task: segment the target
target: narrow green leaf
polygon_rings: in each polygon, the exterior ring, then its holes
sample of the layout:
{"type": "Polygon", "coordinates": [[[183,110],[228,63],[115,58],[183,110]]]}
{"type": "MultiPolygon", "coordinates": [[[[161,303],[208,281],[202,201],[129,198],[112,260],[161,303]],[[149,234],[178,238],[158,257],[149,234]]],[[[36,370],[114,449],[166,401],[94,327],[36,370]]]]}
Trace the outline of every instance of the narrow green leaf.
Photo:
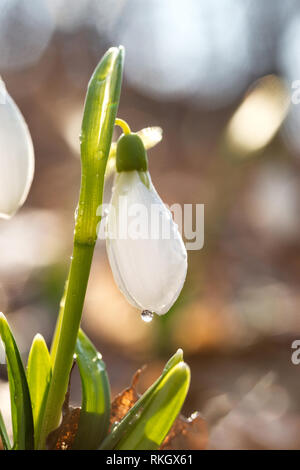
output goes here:
{"type": "Polygon", "coordinates": [[[82,169],[81,188],[76,221],[74,241],[79,243],[94,244],[97,238],[97,229],[102,215],[98,208],[102,203],[103,188],[105,172],[111,144],[112,137],[120,95],[124,56],[124,50],[122,46],[118,48],[114,47],[109,49],[105,54],[94,71],[89,83],[85,102],[80,141],[81,141],[81,165],[82,169]]]}
{"type": "Polygon", "coordinates": [[[7,363],[7,368],[9,387],[10,391],[11,405],[11,416],[12,422],[13,436],[14,446],[15,448],[18,438],[18,413],[17,404],[15,400],[13,398],[15,395],[15,385],[14,380],[9,363],[7,363]]]}
{"type": "Polygon", "coordinates": [[[1,438],[4,449],[5,450],[10,450],[11,448],[11,446],[8,435],[3,418],[1,411],[0,412],[0,438],[1,438]]]}
{"type": "Polygon", "coordinates": [[[0,312],[0,335],[4,344],[5,348],[7,363],[10,391],[14,441],[14,449],[26,450],[34,448],[34,433],[33,420],[30,395],[25,372],[19,352],[15,341],[7,321],[4,315],[0,312]]]}
{"type": "Polygon", "coordinates": [[[102,360],[102,357],[81,329],[78,335],[76,346],[76,356],[81,378],[82,388],[82,408],[81,410],[78,431],[72,448],[90,450],[97,449],[108,431],[110,415],[110,387],[105,364],[102,360]]]}
{"type": "Polygon", "coordinates": [[[34,424],[35,436],[38,436],[40,432],[41,421],[47,397],[52,372],[50,355],[44,339],[39,333],[34,338],[32,344],[28,360],[27,369],[27,378],[30,394],[32,406],[34,424]]]}
{"type": "Polygon", "coordinates": [[[114,449],[123,437],[129,433],[136,423],[139,418],[142,411],[146,409],[152,398],[153,394],[159,385],[170,370],[183,360],[183,353],[182,349],[178,349],[176,353],[172,356],[166,364],[161,375],[146,391],[134,405],[120,422],[117,426],[115,426],[111,432],[106,438],[100,447],[101,450],[110,450],[114,449]]]}
{"type": "Polygon", "coordinates": [[[162,376],[165,376],[167,372],[171,370],[172,368],[181,362],[183,362],[183,351],[180,347],[173,356],[169,359],[164,368],[162,376]]]}
{"type": "Polygon", "coordinates": [[[145,410],[141,412],[136,424],[122,440],[117,444],[116,449],[121,450],[155,450],[159,448],[178,415],[182,406],[188,391],[190,380],[190,372],[189,368],[184,362],[180,362],[171,369],[156,388],[145,410]]]}

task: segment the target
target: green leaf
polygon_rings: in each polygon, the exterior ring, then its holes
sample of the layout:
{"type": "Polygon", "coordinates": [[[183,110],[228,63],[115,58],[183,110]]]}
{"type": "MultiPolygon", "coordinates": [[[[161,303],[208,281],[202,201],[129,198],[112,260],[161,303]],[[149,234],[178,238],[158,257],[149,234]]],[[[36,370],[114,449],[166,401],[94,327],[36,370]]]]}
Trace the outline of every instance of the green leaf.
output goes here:
{"type": "Polygon", "coordinates": [[[182,349],[178,349],[176,353],[167,362],[161,375],[148,389],[135,404],[117,426],[115,426],[111,432],[103,442],[100,448],[102,450],[110,450],[115,449],[117,445],[125,435],[128,435],[130,431],[135,425],[140,418],[141,414],[147,407],[151,401],[157,388],[170,371],[178,364],[183,363],[183,353],[182,349]]]}
{"type": "Polygon", "coordinates": [[[168,361],[165,366],[163,370],[162,377],[164,377],[168,371],[169,371],[175,366],[181,362],[183,361],[183,351],[181,348],[176,351],[176,352],[168,361]]]}
{"type": "Polygon", "coordinates": [[[102,203],[104,180],[105,172],[111,144],[120,95],[124,56],[124,50],[121,45],[119,48],[114,47],[109,49],[98,64],[89,82],[85,103],[81,132],[81,162],[82,172],[80,196],[76,220],[74,241],[79,243],[94,244],[97,239],[97,229],[102,215],[98,208],[102,203]]]}
{"type": "Polygon", "coordinates": [[[82,387],[82,407],[80,417],[78,431],[72,449],[83,449],[88,450],[97,449],[108,431],[110,416],[110,387],[105,364],[102,360],[102,357],[81,329],[77,337],[76,350],[77,362],[80,372],[82,387]]]}
{"type": "Polygon", "coordinates": [[[32,406],[34,424],[35,436],[39,436],[42,418],[52,373],[50,355],[44,339],[39,333],[34,338],[29,355],[27,367],[27,378],[30,394],[32,406]]]}
{"type": "Polygon", "coordinates": [[[26,450],[34,448],[34,429],[30,395],[25,372],[17,346],[4,314],[0,313],[0,335],[5,346],[11,401],[11,406],[14,441],[14,449],[26,450]]]}
{"type": "Polygon", "coordinates": [[[1,411],[0,412],[0,438],[1,438],[4,449],[5,450],[10,450],[11,448],[11,446],[8,435],[3,418],[1,411]]]}
{"type": "Polygon", "coordinates": [[[190,380],[190,371],[188,366],[184,362],[180,362],[171,369],[165,376],[156,388],[152,394],[148,404],[141,414],[137,421],[135,426],[131,428],[128,434],[120,441],[116,447],[119,450],[155,450],[159,448],[169,431],[178,415],[183,404],[188,391],[190,380]]]}

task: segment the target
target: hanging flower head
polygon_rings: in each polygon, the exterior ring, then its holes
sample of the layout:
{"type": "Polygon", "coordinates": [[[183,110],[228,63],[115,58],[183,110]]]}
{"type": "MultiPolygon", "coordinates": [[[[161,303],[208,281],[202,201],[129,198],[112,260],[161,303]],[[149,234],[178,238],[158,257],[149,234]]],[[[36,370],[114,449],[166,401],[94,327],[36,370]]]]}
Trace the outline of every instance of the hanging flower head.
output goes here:
{"type": "Polygon", "coordinates": [[[4,84],[0,77],[0,217],[5,218],[10,218],[26,200],[32,182],[34,171],[34,152],[31,137],[25,121],[19,109],[11,97],[6,90],[4,84]]]}
{"type": "Polygon", "coordinates": [[[126,123],[120,120],[116,120],[124,128],[124,133],[118,140],[116,151],[116,173],[109,214],[107,218],[106,231],[106,241],[108,255],[115,281],[122,292],[130,303],[144,312],[154,312],[160,315],[166,314],[179,296],[185,280],[187,269],[187,253],[181,236],[170,212],[164,204],[153,186],[148,169],[148,163],[146,151],[142,139],[138,134],[132,133],[126,123]],[[131,221],[134,215],[136,220],[131,221]]]}

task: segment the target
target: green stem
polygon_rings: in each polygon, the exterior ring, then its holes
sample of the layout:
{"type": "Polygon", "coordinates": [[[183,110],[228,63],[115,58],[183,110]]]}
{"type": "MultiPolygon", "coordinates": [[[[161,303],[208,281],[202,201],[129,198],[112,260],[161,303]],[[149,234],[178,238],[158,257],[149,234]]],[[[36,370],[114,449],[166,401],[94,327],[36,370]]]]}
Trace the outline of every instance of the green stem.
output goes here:
{"type": "Polygon", "coordinates": [[[86,99],[82,126],[81,143],[81,153],[82,173],[80,194],[76,218],[74,237],[74,246],[70,270],[53,342],[52,352],[53,372],[42,422],[41,433],[37,438],[39,450],[45,448],[46,439],[49,433],[58,426],[61,414],[61,410],[68,384],[83,307],[97,234],[97,229],[101,219],[99,211],[102,201],[105,172],[120,95],[124,52],[122,47],[109,49],[98,65],[90,81],[86,99]]]}
{"type": "Polygon", "coordinates": [[[125,135],[127,135],[131,133],[131,130],[127,122],[122,119],[118,118],[115,121],[115,125],[120,126],[122,129],[125,135]]]}
{"type": "MultiPolygon", "coordinates": [[[[75,244],[74,247],[69,279],[66,299],[60,331],[58,345],[54,363],[53,375],[50,386],[47,402],[47,409],[44,416],[44,424],[46,419],[50,429],[57,426],[60,418],[61,409],[65,393],[67,389],[69,377],[69,373],[71,369],[76,342],[89,275],[94,249],[94,245],[81,245],[75,244]],[[60,400],[59,406],[56,402],[60,400]]],[[[38,446],[44,448],[44,441],[38,446]]],[[[49,428],[45,433],[48,434],[49,428]]]]}

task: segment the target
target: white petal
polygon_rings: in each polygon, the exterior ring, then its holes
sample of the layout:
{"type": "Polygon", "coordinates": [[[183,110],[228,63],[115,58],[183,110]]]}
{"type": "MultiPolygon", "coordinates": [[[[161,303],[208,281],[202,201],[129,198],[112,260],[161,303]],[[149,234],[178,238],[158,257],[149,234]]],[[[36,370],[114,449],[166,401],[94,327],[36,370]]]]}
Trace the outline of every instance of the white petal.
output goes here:
{"type": "Polygon", "coordinates": [[[187,253],[180,234],[169,211],[165,206],[152,185],[149,174],[150,186],[149,190],[142,181],[137,171],[117,173],[112,198],[112,207],[116,209],[115,218],[111,210],[107,218],[107,252],[115,280],[117,284],[130,303],[142,310],[150,310],[160,315],[166,313],[171,307],[177,298],[184,284],[187,268],[187,253]],[[142,236],[138,238],[132,237],[130,231],[125,238],[120,236],[120,213],[122,209],[120,205],[120,196],[125,200],[129,211],[136,204],[142,204],[145,209],[146,218],[145,223],[149,222],[149,230],[155,229],[155,222],[151,216],[151,206],[154,205],[160,209],[162,222],[171,230],[171,239],[164,239],[161,232],[158,240],[153,237],[142,238],[142,236]]]}
{"type": "Polygon", "coordinates": [[[32,142],[26,123],[19,109],[13,100],[7,92],[3,93],[4,88],[0,78],[0,84],[2,91],[0,98],[0,217],[6,218],[10,218],[25,201],[29,191],[32,182],[34,171],[34,154],[32,142]]]}
{"type": "Polygon", "coordinates": [[[141,130],[136,133],[141,137],[141,138],[143,142],[146,149],[150,149],[159,143],[162,139],[162,132],[163,134],[162,128],[161,128],[157,126],[155,127],[148,127],[141,130]]]}

